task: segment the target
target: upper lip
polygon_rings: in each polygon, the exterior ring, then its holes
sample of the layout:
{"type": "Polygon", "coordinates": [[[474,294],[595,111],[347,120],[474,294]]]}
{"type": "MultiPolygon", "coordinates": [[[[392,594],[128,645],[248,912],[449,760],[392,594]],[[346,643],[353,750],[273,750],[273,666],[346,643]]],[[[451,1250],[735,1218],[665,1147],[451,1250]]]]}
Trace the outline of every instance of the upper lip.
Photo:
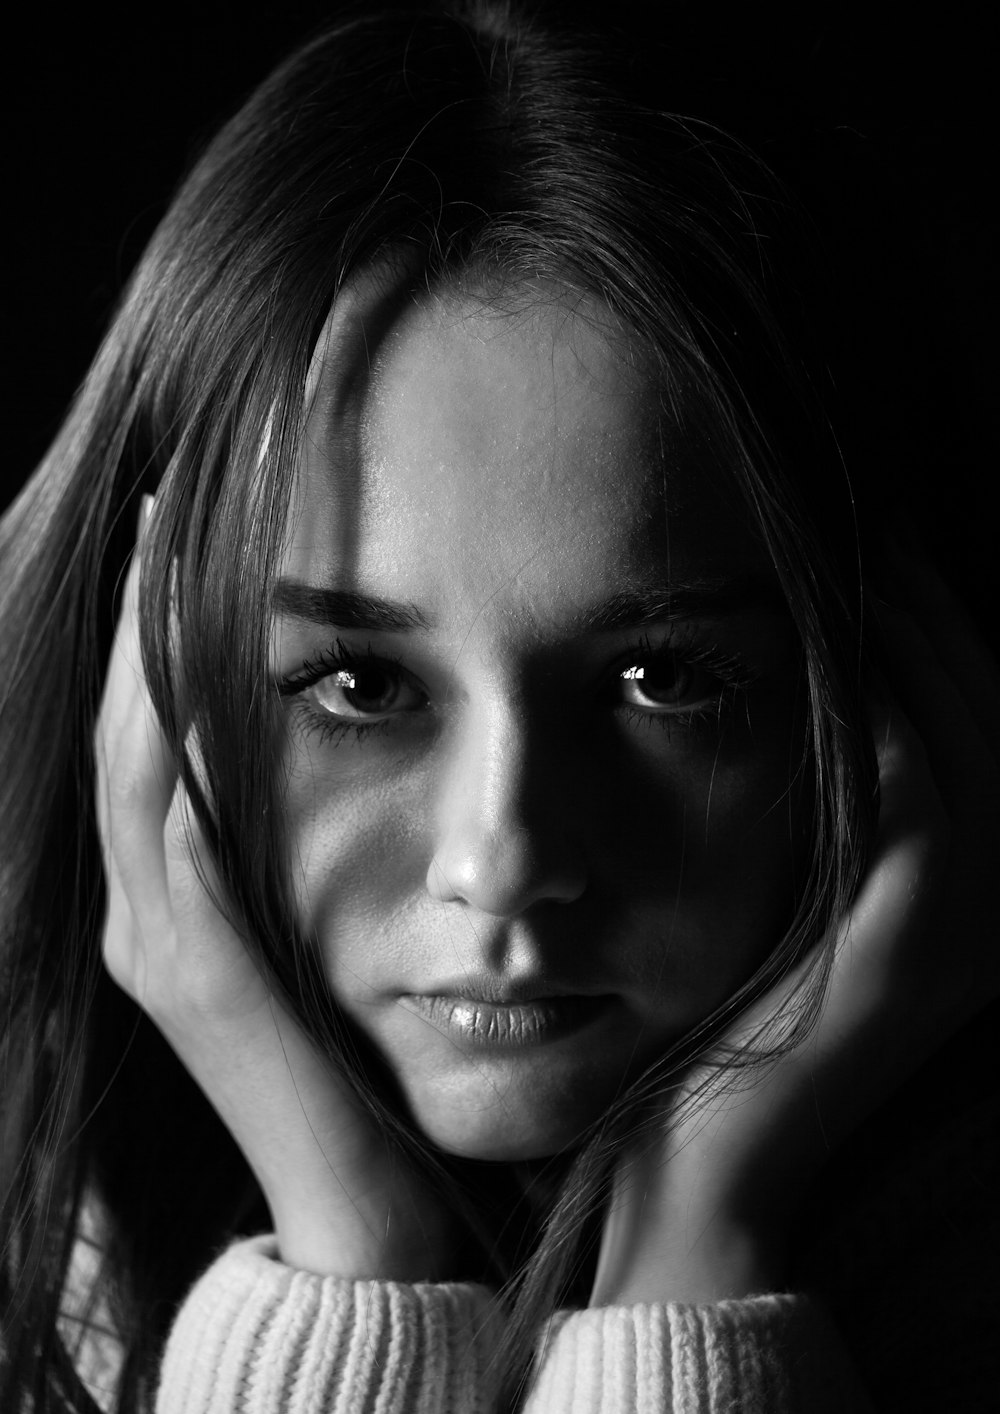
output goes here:
{"type": "Polygon", "coordinates": [[[466,975],[459,979],[444,982],[420,989],[415,995],[427,997],[443,997],[498,1006],[528,1005],[542,1000],[600,994],[578,986],[568,986],[547,978],[529,978],[518,980],[502,979],[485,975],[478,976],[466,975]]]}

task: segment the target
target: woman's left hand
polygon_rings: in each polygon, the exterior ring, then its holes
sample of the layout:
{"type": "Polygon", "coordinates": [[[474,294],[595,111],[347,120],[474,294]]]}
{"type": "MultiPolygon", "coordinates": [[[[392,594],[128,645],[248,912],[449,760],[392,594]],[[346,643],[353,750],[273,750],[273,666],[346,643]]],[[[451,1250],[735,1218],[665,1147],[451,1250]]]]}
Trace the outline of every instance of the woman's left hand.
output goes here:
{"type": "MultiPolygon", "coordinates": [[[[707,1069],[690,1077],[688,1091],[705,1086],[696,1104],[675,1109],[673,1122],[631,1149],[617,1171],[592,1299],[594,1305],[658,1301],[702,1302],[783,1289],[784,1244],[801,1195],[840,1141],[956,1030],[1000,992],[997,899],[993,876],[1000,858],[1000,770],[996,723],[1000,722],[1000,674],[953,598],[928,565],[898,552],[894,554],[892,600],[882,610],[897,702],[875,724],[881,791],[880,824],[872,863],[838,939],[822,1014],[806,1038],[761,1073],[714,1085],[707,1069]]],[[[740,1020],[728,1040],[738,1046],[789,1005],[809,958],[740,1020]]]]}

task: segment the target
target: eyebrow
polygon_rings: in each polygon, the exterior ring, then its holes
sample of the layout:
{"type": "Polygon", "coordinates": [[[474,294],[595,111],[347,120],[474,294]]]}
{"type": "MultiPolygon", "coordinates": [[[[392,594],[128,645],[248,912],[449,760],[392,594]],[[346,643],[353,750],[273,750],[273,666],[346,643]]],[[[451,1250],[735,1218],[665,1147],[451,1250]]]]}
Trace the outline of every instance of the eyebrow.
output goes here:
{"type": "Polygon", "coordinates": [[[787,613],[787,605],[776,578],[760,572],[747,572],[725,577],[692,579],[659,586],[639,587],[616,594],[594,609],[584,611],[578,622],[581,629],[592,631],[605,631],[644,626],[666,621],[705,617],[718,617],[751,612],[787,613]]]}
{"type": "MultiPolygon", "coordinates": [[[[640,627],[666,621],[754,612],[787,613],[787,606],[776,579],[761,573],[747,573],[726,577],[698,579],[621,591],[597,606],[585,610],[573,621],[572,630],[579,632],[603,632],[640,627]]],[[[310,585],[292,578],[281,578],[275,586],[273,604],[277,613],[324,626],[378,632],[407,632],[434,628],[433,620],[413,604],[345,590],[310,585]]]]}
{"type": "Polygon", "coordinates": [[[298,580],[283,578],[276,583],[273,604],[278,613],[323,625],[372,631],[403,632],[432,627],[430,620],[414,605],[349,591],[308,585],[298,580]]]}

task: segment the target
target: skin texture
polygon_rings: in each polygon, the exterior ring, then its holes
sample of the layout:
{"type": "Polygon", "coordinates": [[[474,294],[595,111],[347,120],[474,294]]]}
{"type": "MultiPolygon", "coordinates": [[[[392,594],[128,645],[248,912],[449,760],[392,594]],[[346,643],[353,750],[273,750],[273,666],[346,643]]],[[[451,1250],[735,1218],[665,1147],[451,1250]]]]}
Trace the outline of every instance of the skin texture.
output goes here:
{"type": "Polygon", "coordinates": [[[371,339],[358,340],[358,312],[345,303],[321,338],[296,511],[282,574],[298,584],[364,593],[415,607],[425,624],[404,631],[369,631],[279,613],[274,625],[274,670],[286,693],[290,864],[303,925],[317,937],[335,999],[390,1063],[418,1127],[445,1151],[486,1159],[535,1159],[568,1146],[632,1076],[732,993],[774,945],[792,907],[802,832],[795,780],[801,760],[797,652],[766,561],[705,463],[671,450],[655,384],[643,362],[599,307],[555,297],[512,314],[457,295],[410,302],[371,339]],[[590,1023],[536,1044],[487,1047],[462,1038],[412,996],[511,998],[521,991],[606,999],[590,1023]],[[656,586],[664,609],[653,623],[582,627],[580,618],[616,596],[656,586]],[[747,576],[762,592],[698,608],[668,587],[747,576]],[[345,649],[368,673],[360,698],[335,677],[345,649]],[[634,673],[668,642],[676,658],[647,688],[634,673]]]}

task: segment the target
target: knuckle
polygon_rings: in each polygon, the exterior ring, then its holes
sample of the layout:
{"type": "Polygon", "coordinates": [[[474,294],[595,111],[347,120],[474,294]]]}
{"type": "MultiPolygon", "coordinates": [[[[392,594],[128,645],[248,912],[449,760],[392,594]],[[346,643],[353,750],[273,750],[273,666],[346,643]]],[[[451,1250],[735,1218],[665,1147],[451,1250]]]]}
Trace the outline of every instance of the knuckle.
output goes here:
{"type": "Polygon", "coordinates": [[[112,979],[125,993],[135,998],[139,983],[139,971],[137,964],[135,939],[132,930],[110,919],[105,928],[102,950],[102,958],[105,969],[112,979]]]}
{"type": "Polygon", "coordinates": [[[142,808],[145,792],[145,783],[143,773],[130,763],[120,762],[110,776],[108,784],[108,796],[112,815],[134,815],[142,808]]]}

